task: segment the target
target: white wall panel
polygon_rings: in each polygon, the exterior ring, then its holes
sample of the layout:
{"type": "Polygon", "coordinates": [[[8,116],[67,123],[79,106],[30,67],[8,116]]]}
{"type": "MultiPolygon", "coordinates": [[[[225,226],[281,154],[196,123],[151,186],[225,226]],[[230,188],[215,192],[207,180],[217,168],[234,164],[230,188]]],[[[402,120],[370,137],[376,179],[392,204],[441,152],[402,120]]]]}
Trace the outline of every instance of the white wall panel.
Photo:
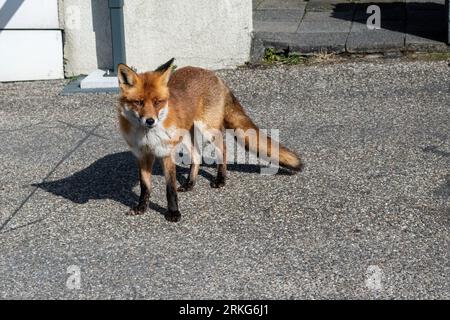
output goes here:
{"type": "Polygon", "coordinates": [[[4,30],[0,32],[0,81],[40,80],[49,79],[58,79],[63,78],[63,63],[62,40],[61,30],[4,30]]]}
{"type": "Polygon", "coordinates": [[[0,29],[59,29],[58,8],[57,0],[0,0],[0,29]]]}

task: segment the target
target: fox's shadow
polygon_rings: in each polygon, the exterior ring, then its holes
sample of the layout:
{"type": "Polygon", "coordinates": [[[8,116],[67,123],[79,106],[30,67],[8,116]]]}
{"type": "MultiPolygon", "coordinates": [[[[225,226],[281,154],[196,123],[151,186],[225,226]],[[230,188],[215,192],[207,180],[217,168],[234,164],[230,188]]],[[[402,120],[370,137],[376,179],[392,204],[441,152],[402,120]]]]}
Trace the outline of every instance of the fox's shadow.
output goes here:
{"type": "MultiPolygon", "coordinates": [[[[110,199],[130,207],[138,202],[138,196],[132,191],[138,182],[138,171],[136,159],[130,152],[121,152],[105,156],[97,160],[87,167],[67,177],[57,180],[39,183],[33,185],[46,191],[56,195],[61,196],[75,203],[80,204],[86,203],[90,200],[110,199]]],[[[156,166],[156,174],[162,174],[162,169],[156,166]]]]}
{"type": "MultiPolygon", "coordinates": [[[[57,180],[39,183],[33,185],[55,195],[63,197],[75,203],[80,204],[86,203],[90,200],[110,199],[129,207],[136,205],[138,201],[138,195],[132,190],[138,183],[138,170],[136,158],[129,152],[121,152],[105,156],[97,160],[87,167],[77,172],[70,176],[57,180]]],[[[257,173],[261,170],[259,165],[241,164],[236,165],[230,164],[227,170],[251,173],[257,173]]],[[[180,184],[184,182],[189,171],[189,168],[177,166],[177,179],[180,184]]],[[[156,161],[153,170],[153,175],[163,176],[163,171],[159,161],[156,161]]],[[[166,209],[151,201],[150,208],[164,214],[166,209]]],[[[214,180],[214,176],[201,168],[199,174],[210,181],[214,180]]],[[[280,170],[278,174],[288,174],[284,171],[280,170]]]]}

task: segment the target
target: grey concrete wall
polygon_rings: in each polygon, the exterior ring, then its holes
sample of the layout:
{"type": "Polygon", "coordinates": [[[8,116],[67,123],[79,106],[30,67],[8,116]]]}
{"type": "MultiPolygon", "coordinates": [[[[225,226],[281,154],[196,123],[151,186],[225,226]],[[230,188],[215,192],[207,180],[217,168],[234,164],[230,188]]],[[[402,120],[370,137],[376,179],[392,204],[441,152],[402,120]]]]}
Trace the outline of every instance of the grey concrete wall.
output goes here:
{"type": "MultiPolygon", "coordinates": [[[[127,63],[143,71],[152,69],[174,56],[178,66],[193,65],[214,69],[238,66],[249,60],[252,26],[252,0],[164,0],[125,0],[124,13],[127,63]]],[[[63,16],[65,37],[64,53],[65,61],[65,72],[67,76],[89,73],[98,68],[112,68],[112,57],[110,39],[110,26],[108,4],[108,0],[59,0],[63,16]]]]}

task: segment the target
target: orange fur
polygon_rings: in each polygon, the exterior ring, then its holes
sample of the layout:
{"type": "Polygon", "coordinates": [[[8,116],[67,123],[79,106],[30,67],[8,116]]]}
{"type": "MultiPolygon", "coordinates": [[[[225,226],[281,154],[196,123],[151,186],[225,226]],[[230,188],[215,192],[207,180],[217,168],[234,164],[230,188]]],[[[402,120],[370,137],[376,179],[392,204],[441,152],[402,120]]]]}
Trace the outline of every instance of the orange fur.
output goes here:
{"type": "MultiPolygon", "coordinates": [[[[208,129],[222,130],[227,128],[248,130],[252,129],[259,133],[259,129],[247,115],[238,101],[224,82],[211,71],[194,67],[184,67],[172,73],[171,66],[173,59],[156,70],[138,74],[125,65],[119,65],[118,74],[120,88],[119,111],[119,127],[126,141],[141,163],[141,187],[150,189],[151,167],[142,164],[147,159],[149,154],[163,159],[163,164],[168,185],[168,194],[169,212],[178,211],[176,193],[169,196],[169,191],[173,193],[174,173],[175,168],[167,152],[175,147],[180,140],[164,136],[165,130],[182,129],[192,132],[195,123],[200,122],[208,129]],[[149,126],[146,136],[142,135],[143,128],[149,126]]],[[[258,136],[256,148],[250,145],[247,137],[243,137],[245,146],[253,152],[267,155],[270,160],[276,156],[271,153],[271,145],[279,145],[279,154],[276,160],[280,165],[296,171],[300,170],[302,166],[299,157],[291,151],[265,136],[268,145],[261,143],[258,136]]],[[[225,183],[226,163],[218,165],[218,176],[212,186],[219,187],[225,183]]],[[[189,190],[194,185],[199,165],[193,164],[191,168],[191,172],[187,186],[182,187],[183,191],[189,190]]],[[[221,142],[218,146],[225,158],[225,149],[221,142]]]]}
{"type": "MultiPolygon", "coordinates": [[[[184,67],[170,75],[170,70],[164,73],[154,72],[135,74],[137,84],[131,88],[121,87],[121,104],[126,103],[134,105],[134,101],[144,100],[143,108],[138,109],[139,116],[156,116],[164,102],[168,101],[169,109],[168,116],[164,123],[165,127],[175,126],[179,129],[191,130],[195,121],[200,121],[206,124],[208,128],[217,129],[227,128],[240,129],[255,129],[258,133],[258,128],[247,115],[240,104],[222,80],[212,72],[204,69],[193,67],[184,67]],[[153,103],[156,101],[163,101],[158,104],[153,103]],[[166,86],[166,79],[170,76],[166,86]]],[[[280,145],[279,158],[279,164],[297,171],[301,168],[301,162],[296,154],[280,145]]],[[[120,129],[125,132],[129,131],[129,122],[120,115],[120,129]]],[[[268,138],[268,154],[270,157],[270,148],[272,141],[268,138]]],[[[262,150],[250,150],[257,153],[262,150]]]]}

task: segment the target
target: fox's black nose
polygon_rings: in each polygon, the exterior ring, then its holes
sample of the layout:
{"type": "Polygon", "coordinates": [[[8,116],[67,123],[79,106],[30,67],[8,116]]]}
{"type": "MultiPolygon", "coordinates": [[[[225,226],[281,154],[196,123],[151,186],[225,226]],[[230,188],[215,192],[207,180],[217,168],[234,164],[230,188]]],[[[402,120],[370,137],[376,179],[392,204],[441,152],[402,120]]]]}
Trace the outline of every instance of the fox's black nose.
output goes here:
{"type": "Polygon", "coordinates": [[[146,125],[149,126],[153,126],[155,122],[156,121],[152,118],[148,118],[146,121],[146,125]]]}

